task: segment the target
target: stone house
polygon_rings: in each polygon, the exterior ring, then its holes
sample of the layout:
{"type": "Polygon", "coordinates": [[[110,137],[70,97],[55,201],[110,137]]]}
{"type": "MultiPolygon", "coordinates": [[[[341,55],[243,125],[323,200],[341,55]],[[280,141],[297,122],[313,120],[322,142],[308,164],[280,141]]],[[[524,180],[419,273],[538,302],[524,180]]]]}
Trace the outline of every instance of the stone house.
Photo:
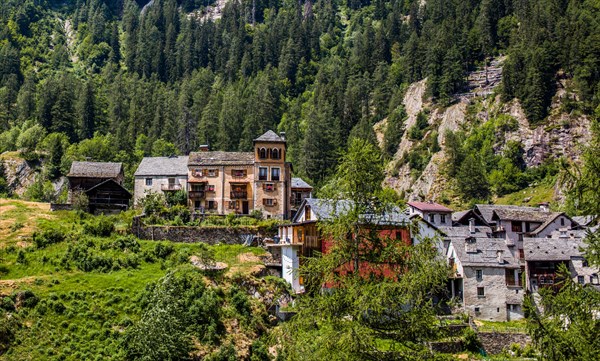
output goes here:
{"type": "Polygon", "coordinates": [[[293,218],[298,209],[302,203],[304,199],[308,198],[312,198],[313,187],[306,182],[301,178],[294,177],[291,181],[291,198],[290,202],[291,206],[291,218],[293,218]]]}
{"type": "Polygon", "coordinates": [[[466,312],[475,318],[496,321],[502,321],[519,319],[523,317],[522,307],[523,293],[523,286],[520,281],[523,268],[519,259],[514,256],[503,239],[493,237],[492,229],[487,226],[476,226],[474,220],[470,226],[449,227],[439,228],[445,235],[444,239],[447,243],[446,256],[451,268],[449,280],[449,292],[451,296],[459,301],[466,312]]]}
{"type": "Polygon", "coordinates": [[[291,164],[285,161],[287,152],[285,138],[269,130],[261,136],[254,140],[254,152],[237,152],[209,151],[207,146],[202,147],[200,152],[190,152],[187,167],[188,194],[190,205],[195,212],[225,215],[231,213],[242,215],[247,215],[256,210],[262,212],[265,217],[272,218],[289,219],[291,212],[290,202],[291,196],[291,164]]]}
{"type": "Polygon", "coordinates": [[[134,204],[138,204],[140,200],[150,193],[165,193],[178,191],[180,190],[187,191],[188,163],[188,156],[174,156],[170,157],[144,157],[138,167],[134,174],[134,204]]]}
{"type": "Polygon", "coordinates": [[[132,195],[123,187],[124,173],[122,163],[100,162],[88,162],[74,161],[67,176],[69,182],[68,203],[72,204],[75,192],[82,192],[88,197],[89,205],[90,212],[109,212],[127,209],[132,195]]]}

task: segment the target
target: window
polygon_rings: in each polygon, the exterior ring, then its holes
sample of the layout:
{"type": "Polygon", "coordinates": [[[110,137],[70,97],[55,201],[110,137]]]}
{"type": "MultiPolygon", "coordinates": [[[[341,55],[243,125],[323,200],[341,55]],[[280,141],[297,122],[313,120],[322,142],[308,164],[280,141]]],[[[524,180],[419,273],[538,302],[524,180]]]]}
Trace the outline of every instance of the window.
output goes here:
{"type": "Polygon", "coordinates": [[[274,148],[272,150],[272,159],[280,159],[280,155],[279,150],[280,149],[274,148]]]}
{"type": "Polygon", "coordinates": [[[446,216],[445,214],[441,214],[440,217],[440,222],[442,223],[446,223],[446,216]]]}
{"type": "Polygon", "coordinates": [[[191,184],[191,191],[196,192],[201,192],[205,190],[205,184],[191,184]]]}
{"type": "Polygon", "coordinates": [[[522,261],[525,258],[524,253],[524,249],[519,249],[519,257],[522,261]]]}
{"type": "Polygon", "coordinates": [[[306,221],[311,220],[311,208],[307,206],[305,208],[305,219],[306,221]]]}
{"type": "Polygon", "coordinates": [[[267,192],[271,192],[276,190],[275,184],[271,183],[265,183],[264,186],[264,190],[267,192]]]}
{"type": "Polygon", "coordinates": [[[512,221],[511,224],[512,232],[522,232],[522,223],[519,221],[512,221]]]}
{"type": "Polygon", "coordinates": [[[480,312],[480,307],[475,307],[474,310],[477,314],[478,313],[480,312]]]}
{"type": "Polygon", "coordinates": [[[268,170],[268,168],[264,167],[259,167],[259,180],[267,180],[268,170]]]}
{"type": "Polygon", "coordinates": [[[195,201],[194,202],[194,209],[196,210],[200,210],[201,208],[201,201],[197,200],[195,201]]]}
{"type": "Polygon", "coordinates": [[[245,177],[246,175],[246,170],[244,169],[236,169],[232,170],[232,176],[238,178],[245,177]]]}
{"type": "Polygon", "coordinates": [[[279,181],[280,179],[280,168],[276,168],[275,167],[271,168],[271,180],[274,181],[279,181]]]}
{"type": "Polygon", "coordinates": [[[577,277],[578,283],[583,285],[585,282],[584,276],[579,276],[577,277]]]}
{"type": "Polygon", "coordinates": [[[209,169],[208,172],[208,177],[217,177],[218,175],[218,169],[209,169]]]}
{"type": "Polygon", "coordinates": [[[217,209],[217,203],[218,202],[214,201],[211,200],[207,202],[207,208],[212,210],[217,209]]]}
{"type": "Polygon", "coordinates": [[[175,178],[168,178],[168,182],[169,186],[174,186],[175,184],[175,178]]]}
{"type": "Polygon", "coordinates": [[[259,154],[259,158],[262,159],[266,159],[267,157],[267,152],[265,148],[260,148],[258,152],[259,154]]]}
{"type": "Polygon", "coordinates": [[[152,186],[152,183],[153,179],[151,178],[146,178],[145,181],[145,185],[148,186],[152,186]]]}
{"type": "Polygon", "coordinates": [[[560,221],[561,226],[564,226],[565,224],[565,222],[564,217],[563,219],[561,216],[560,221]]]}
{"type": "Polygon", "coordinates": [[[435,223],[435,216],[434,214],[430,214],[429,217],[430,224],[431,223],[435,223]]]}
{"type": "Polygon", "coordinates": [[[263,199],[263,204],[266,206],[272,206],[276,205],[276,200],[271,198],[267,198],[263,199]]]}
{"type": "Polygon", "coordinates": [[[595,285],[599,284],[598,283],[598,275],[596,274],[594,274],[590,276],[590,283],[594,284],[595,285]]]}
{"type": "Polygon", "coordinates": [[[484,287],[477,287],[477,296],[480,297],[485,297],[485,294],[484,287]]]}
{"type": "Polygon", "coordinates": [[[200,169],[194,169],[193,174],[194,177],[202,177],[203,175],[202,170],[200,169]]]}
{"type": "Polygon", "coordinates": [[[228,208],[231,209],[236,209],[238,208],[237,203],[237,201],[229,201],[229,205],[228,208]]]}
{"type": "Polygon", "coordinates": [[[582,267],[589,267],[588,261],[585,259],[583,259],[582,262],[582,267]]]}
{"type": "Polygon", "coordinates": [[[209,184],[205,186],[205,190],[208,192],[213,192],[215,191],[215,187],[216,186],[212,185],[209,184]]]}
{"type": "Polygon", "coordinates": [[[478,281],[482,281],[483,277],[483,273],[482,270],[476,270],[476,278],[478,281]]]}

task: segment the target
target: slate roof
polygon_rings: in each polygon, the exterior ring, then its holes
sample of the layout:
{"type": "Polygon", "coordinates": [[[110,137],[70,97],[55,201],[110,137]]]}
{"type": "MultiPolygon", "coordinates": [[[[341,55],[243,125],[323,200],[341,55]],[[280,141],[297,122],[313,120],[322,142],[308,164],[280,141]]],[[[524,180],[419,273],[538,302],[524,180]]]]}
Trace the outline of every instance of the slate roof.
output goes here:
{"type": "Polygon", "coordinates": [[[272,130],[268,130],[268,131],[259,137],[254,140],[254,142],[284,142],[286,141],[273,131],[272,130]]]}
{"type": "Polygon", "coordinates": [[[524,221],[545,223],[549,220],[552,220],[562,214],[561,212],[545,212],[538,209],[531,210],[513,209],[506,209],[503,208],[494,210],[495,216],[491,217],[494,219],[496,218],[503,220],[509,220],[524,221]]]}
{"type": "Polygon", "coordinates": [[[451,216],[453,222],[457,222],[461,220],[464,216],[468,214],[471,210],[463,210],[465,211],[461,211],[453,212],[451,216]]]}
{"type": "Polygon", "coordinates": [[[291,188],[310,189],[312,190],[314,188],[302,179],[300,178],[292,178],[291,183],[291,188]]]}
{"type": "Polygon", "coordinates": [[[67,176],[70,177],[101,178],[115,178],[119,176],[123,171],[122,163],[104,162],[90,162],[74,161],[71,166],[70,170],[67,176]]]}
{"type": "Polygon", "coordinates": [[[147,157],[143,158],[136,171],[133,176],[187,176],[188,170],[187,166],[189,157],[187,156],[180,156],[176,157],[147,157]]]}
{"type": "Polygon", "coordinates": [[[574,223],[572,219],[565,214],[561,212],[553,212],[551,216],[541,225],[534,230],[534,231],[528,233],[535,235],[538,234],[542,231],[549,225],[555,221],[559,216],[564,216],[566,219],[572,223],[566,225],[570,227],[575,227],[578,225],[576,224],[572,224],[574,223]]]}
{"type": "Polygon", "coordinates": [[[523,206],[505,205],[483,204],[475,204],[474,210],[479,212],[486,222],[490,223],[494,223],[492,219],[493,214],[494,210],[500,209],[509,210],[514,210],[535,211],[535,210],[539,211],[539,207],[529,207],[523,206]]]}
{"type": "Polygon", "coordinates": [[[236,152],[214,151],[208,151],[206,152],[193,152],[189,154],[188,166],[200,166],[223,165],[250,165],[254,164],[254,152],[236,152]]]}
{"type": "MultiPolygon", "coordinates": [[[[349,210],[353,203],[349,200],[339,200],[337,201],[324,199],[310,198],[305,199],[300,207],[310,206],[312,212],[318,219],[323,221],[330,220],[338,216],[349,210]]],[[[364,220],[366,223],[380,225],[402,225],[410,223],[410,219],[400,208],[396,208],[390,212],[383,214],[365,214],[360,216],[360,219],[364,220]]],[[[292,219],[292,223],[297,223],[301,212],[297,212],[296,216],[292,219]]]]}
{"type": "Polygon", "coordinates": [[[432,202],[418,202],[414,201],[416,202],[408,202],[407,204],[422,211],[439,212],[452,212],[452,210],[440,204],[432,202]]]}
{"type": "Polygon", "coordinates": [[[552,238],[529,238],[525,237],[523,242],[524,246],[525,261],[564,261],[569,260],[574,257],[581,257],[580,247],[584,247],[585,243],[581,240],[585,235],[585,231],[577,230],[570,230],[566,232],[564,237],[560,237],[560,232],[553,232],[552,238]]]}
{"type": "Polygon", "coordinates": [[[585,215],[587,216],[576,216],[572,217],[572,220],[578,223],[578,225],[586,227],[593,221],[595,217],[590,215],[585,215]]]}
{"type": "MultiPolygon", "coordinates": [[[[465,235],[456,235],[448,238],[453,246],[457,258],[463,266],[482,266],[508,268],[519,268],[520,264],[518,259],[514,258],[504,239],[488,237],[486,233],[478,232],[473,235],[463,236],[465,235]],[[472,238],[476,241],[470,245],[475,252],[467,252],[466,246],[467,238],[472,238]],[[500,258],[501,262],[498,259],[498,252],[501,252],[500,258]]],[[[468,227],[454,227],[457,228],[465,228],[468,233],[468,227]]],[[[479,227],[488,229],[490,227],[479,227]]]]}
{"type": "Polygon", "coordinates": [[[104,187],[105,185],[112,182],[113,183],[120,188],[126,193],[130,199],[132,196],[130,192],[120,184],[114,180],[112,179],[108,179],[104,181],[86,190],[85,189],[85,193],[88,193],[98,188],[104,187]]]}

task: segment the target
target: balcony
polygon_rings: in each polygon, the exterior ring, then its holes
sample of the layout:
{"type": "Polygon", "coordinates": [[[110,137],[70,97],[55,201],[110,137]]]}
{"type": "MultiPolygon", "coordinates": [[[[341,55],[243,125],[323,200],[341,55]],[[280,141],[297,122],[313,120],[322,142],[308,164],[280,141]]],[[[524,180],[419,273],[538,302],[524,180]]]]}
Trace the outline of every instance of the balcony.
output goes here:
{"type": "Polygon", "coordinates": [[[230,196],[231,199],[246,199],[248,198],[248,194],[247,191],[231,191],[230,196]]]}
{"type": "Polygon", "coordinates": [[[163,192],[166,191],[178,191],[182,190],[182,185],[180,184],[161,184],[161,189],[163,192]]]}
{"type": "Polygon", "coordinates": [[[204,198],[205,198],[205,191],[191,190],[193,191],[189,191],[189,198],[197,199],[204,198]]]}

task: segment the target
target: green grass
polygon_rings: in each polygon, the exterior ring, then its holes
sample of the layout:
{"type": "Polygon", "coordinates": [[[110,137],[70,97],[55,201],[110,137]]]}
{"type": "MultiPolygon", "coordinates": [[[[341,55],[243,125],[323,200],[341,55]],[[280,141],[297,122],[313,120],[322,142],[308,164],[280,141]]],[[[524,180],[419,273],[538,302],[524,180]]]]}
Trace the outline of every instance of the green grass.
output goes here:
{"type": "Polygon", "coordinates": [[[495,204],[506,205],[536,206],[540,203],[547,202],[553,202],[554,198],[554,189],[552,185],[542,184],[537,186],[524,189],[523,190],[500,197],[495,200],[495,204]],[[528,201],[524,200],[528,199],[528,201]]]}
{"type": "Polygon", "coordinates": [[[480,321],[476,321],[481,323],[481,326],[478,326],[478,331],[483,332],[498,332],[521,333],[526,333],[526,320],[519,320],[502,322],[486,321],[482,320],[480,321]]]}

